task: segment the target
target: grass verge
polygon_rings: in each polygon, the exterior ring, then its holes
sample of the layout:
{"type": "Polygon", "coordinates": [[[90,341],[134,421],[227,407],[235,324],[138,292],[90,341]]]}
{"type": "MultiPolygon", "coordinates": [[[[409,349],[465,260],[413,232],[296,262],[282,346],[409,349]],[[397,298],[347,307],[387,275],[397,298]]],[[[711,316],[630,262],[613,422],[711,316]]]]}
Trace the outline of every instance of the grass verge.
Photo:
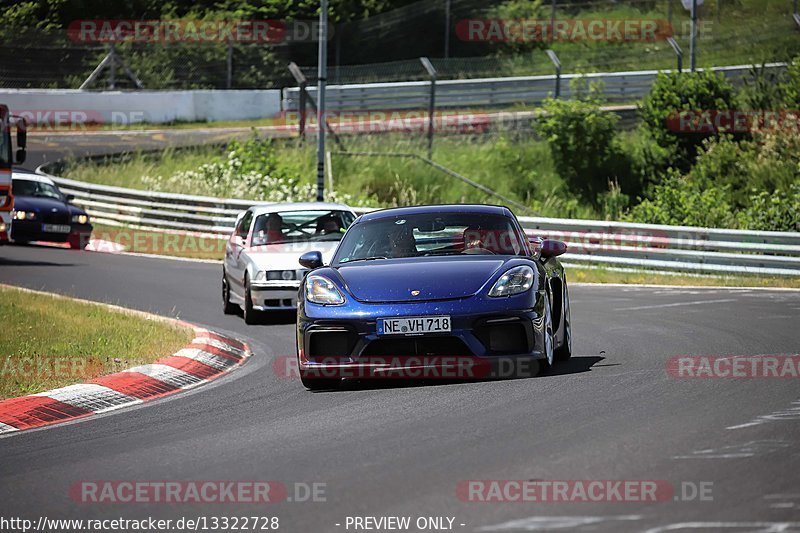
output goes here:
{"type": "MultiPolygon", "coordinates": [[[[224,254],[226,241],[217,237],[149,231],[126,227],[95,224],[92,238],[124,246],[126,252],[159,255],[190,259],[222,260],[224,254]]],[[[99,244],[99,251],[112,251],[103,249],[104,244],[99,244]]]]}
{"type": "Polygon", "coordinates": [[[650,285],[689,286],[740,287],[777,288],[800,288],[800,277],[723,276],[702,275],[677,273],[671,274],[643,271],[621,271],[604,268],[591,268],[571,267],[566,269],[569,283],[598,283],[639,285],[643,284],[650,285]]]}
{"type": "Polygon", "coordinates": [[[0,399],[30,394],[82,382],[138,365],[149,363],[172,354],[187,344],[192,336],[188,329],[91,304],[61,297],[33,293],[11,288],[0,287],[0,320],[4,331],[0,339],[0,399]]]}

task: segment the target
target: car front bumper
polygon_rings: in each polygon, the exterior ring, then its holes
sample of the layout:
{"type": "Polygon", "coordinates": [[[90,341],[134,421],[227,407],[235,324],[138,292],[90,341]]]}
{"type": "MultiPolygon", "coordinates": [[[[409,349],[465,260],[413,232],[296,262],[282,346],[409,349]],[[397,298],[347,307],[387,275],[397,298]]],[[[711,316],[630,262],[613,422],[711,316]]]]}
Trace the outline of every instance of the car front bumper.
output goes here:
{"type": "Polygon", "coordinates": [[[530,293],[506,298],[473,297],[456,300],[383,304],[370,304],[348,300],[344,306],[323,306],[301,301],[298,310],[297,332],[299,365],[301,370],[337,374],[341,377],[390,377],[395,371],[413,378],[410,369],[422,374],[431,373],[444,377],[449,376],[436,370],[449,370],[456,373],[456,377],[480,377],[487,372],[496,373],[496,366],[518,362],[537,361],[546,357],[544,349],[544,293],[530,293]],[[377,320],[381,318],[435,316],[451,316],[451,332],[417,335],[377,335],[377,320]]]}
{"type": "Polygon", "coordinates": [[[77,239],[88,242],[88,239],[92,232],[93,228],[91,224],[69,224],[70,228],[70,233],[62,233],[44,232],[42,222],[25,220],[14,220],[11,224],[11,228],[10,237],[12,241],[23,242],[37,241],[61,243],[70,241],[72,239],[77,239]]]}
{"type": "Polygon", "coordinates": [[[293,310],[297,309],[298,293],[301,281],[266,281],[264,282],[250,282],[250,289],[251,297],[253,304],[253,308],[258,311],[270,311],[293,310]]]}

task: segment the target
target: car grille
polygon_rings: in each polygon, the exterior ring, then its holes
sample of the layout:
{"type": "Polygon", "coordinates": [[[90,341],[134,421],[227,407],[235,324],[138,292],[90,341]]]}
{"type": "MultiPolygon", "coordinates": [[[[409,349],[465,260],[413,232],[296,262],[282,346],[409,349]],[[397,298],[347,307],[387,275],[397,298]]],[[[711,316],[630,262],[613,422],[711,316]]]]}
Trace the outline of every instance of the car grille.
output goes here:
{"type": "Polygon", "coordinates": [[[526,328],[525,323],[521,320],[498,322],[486,321],[475,328],[475,335],[488,351],[497,354],[517,354],[528,353],[533,349],[532,334],[530,327],[526,328]]]}
{"type": "Polygon", "coordinates": [[[442,336],[440,337],[417,337],[389,338],[377,339],[368,344],[362,352],[360,357],[368,357],[372,356],[381,357],[408,356],[470,356],[474,355],[460,339],[450,336],[442,336]]]}
{"type": "Polygon", "coordinates": [[[307,332],[307,340],[306,345],[307,356],[311,358],[332,357],[345,357],[350,355],[357,341],[357,334],[351,331],[342,329],[318,329],[307,332]]]}
{"type": "Polygon", "coordinates": [[[284,307],[284,308],[289,307],[293,307],[296,305],[292,299],[264,299],[264,306],[267,307],[279,308],[284,307]]]}
{"type": "Polygon", "coordinates": [[[42,222],[48,224],[70,224],[70,217],[68,213],[55,213],[49,212],[44,214],[42,218],[42,222]]]}

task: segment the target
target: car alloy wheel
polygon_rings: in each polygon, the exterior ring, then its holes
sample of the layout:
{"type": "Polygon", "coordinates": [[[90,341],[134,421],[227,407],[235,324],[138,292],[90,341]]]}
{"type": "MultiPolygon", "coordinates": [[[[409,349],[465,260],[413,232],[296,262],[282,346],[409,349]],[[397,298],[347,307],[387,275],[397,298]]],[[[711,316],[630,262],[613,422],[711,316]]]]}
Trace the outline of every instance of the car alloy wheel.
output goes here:
{"type": "Polygon", "coordinates": [[[223,271],[222,286],[222,290],[223,310],[224,314],[229,315],[235,314],[237,310],[237,305],[230,303],[230,288],[228,283],[226,274],[223,271]]]}

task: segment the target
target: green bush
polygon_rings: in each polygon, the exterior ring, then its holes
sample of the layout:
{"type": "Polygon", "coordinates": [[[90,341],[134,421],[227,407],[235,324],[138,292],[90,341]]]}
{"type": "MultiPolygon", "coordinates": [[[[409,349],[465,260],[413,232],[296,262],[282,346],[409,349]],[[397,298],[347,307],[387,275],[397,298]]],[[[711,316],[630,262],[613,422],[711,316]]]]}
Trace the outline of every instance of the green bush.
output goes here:
{"type": "Polygon", "coordinates": [[[674,151],[673,166],[685,172],[691,167],[704,140],[717,135],[713,133],[697,133],[674,131],[674,122],[682,111],[691,111],[695,112],[736,109],[736,93],[732,85],[720,74],[709,71],[699,71],[694,73],[684,72],[659,73],[649,93],[644,99],[640,112],[644,126],[652,137],[661,147],[674,151]]]}
{"type": "Polygon", "coordinates": [[[729,136],[706,140],[693,168],[683,175],[676,170],[669,171],[666,178],[649,191],[647,197],[629,211],[626,218],[633,221],[655,223],[783,231],[798,231],[798,217],[800,213],[800,134],[793,131],[755,132],[753,140],[737,142],[729,136]]]}
{"type": "Polygon", "coordinates": [[[778,190],[772,193],[764,191],[751,196],[750,205],[740,216],[740,226],[748,229],[757,230],[786,231],[800,231],[800,180],[785,190],[778,190]]]}
{"type": "Polygon", "coordinates": [[[800,109],[800,54],[793,59],[786,72],[785,80],[780,86],[784,106],[789,109],[796,110],[800,109]]]}
{"type": "Polygon", "coordinates": [[[727,198],[729,193],[725,188],[709,187],[702,187],[688,179],[673,172],[662,183],[655,185],[651,197],[634,206],[624,218],[630,221],[646,223],[708,227],[735,227],[736,221],[727,198]]]}
{"type": "Polygon", "coordinates": [[[615,178],[618,152],[615,144],[617,115],[602,110],[600,101],[593,92],[573,100],[547,99],[544,104],[545,116],[540,120],[537,127],[539,132],[549,145],[556,170],[566,182],[571,190],[580,194],[585,200],[596,202],[598,194],[606,191],[609,180],[615,178]]]}

